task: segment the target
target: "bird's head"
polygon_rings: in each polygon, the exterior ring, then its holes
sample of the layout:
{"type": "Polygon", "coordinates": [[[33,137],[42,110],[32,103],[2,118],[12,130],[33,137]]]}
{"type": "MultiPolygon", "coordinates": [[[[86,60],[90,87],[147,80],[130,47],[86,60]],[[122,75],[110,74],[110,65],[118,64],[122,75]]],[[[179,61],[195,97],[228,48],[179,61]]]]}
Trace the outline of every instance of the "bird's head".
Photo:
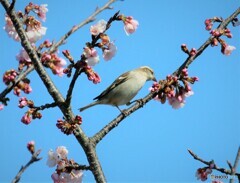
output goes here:
{"type": "Polygon", "coordinates": [[[149,68],[151,67],[146,66],[143,66],[139,68],[144,71],[146,73],[147,77],[147,81],[151,80],[156,81],[157,81],[154,75],[154,73],[153,69],[149,68]]]}

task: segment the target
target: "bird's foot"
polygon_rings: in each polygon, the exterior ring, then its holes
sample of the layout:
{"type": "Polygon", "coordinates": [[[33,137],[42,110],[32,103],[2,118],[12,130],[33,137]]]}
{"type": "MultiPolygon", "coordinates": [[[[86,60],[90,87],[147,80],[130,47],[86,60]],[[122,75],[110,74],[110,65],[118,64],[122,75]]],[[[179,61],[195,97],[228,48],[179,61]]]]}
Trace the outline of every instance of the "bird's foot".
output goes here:
{"type": "Polygon", "coordinates": [[[122,110],[117,106],[116,106],[121,113],[124,117],[128,116],[129,114],[126,109],[122,110]]]}
{"type": "Polygon", "coordinates": [[[128,106],[132,104],[133,103],[138,102],[141,107],[143,107],[144,103],[145,104],[143,100],[144,99],[138,99],[127,103],[126,105],[128,106]]]}

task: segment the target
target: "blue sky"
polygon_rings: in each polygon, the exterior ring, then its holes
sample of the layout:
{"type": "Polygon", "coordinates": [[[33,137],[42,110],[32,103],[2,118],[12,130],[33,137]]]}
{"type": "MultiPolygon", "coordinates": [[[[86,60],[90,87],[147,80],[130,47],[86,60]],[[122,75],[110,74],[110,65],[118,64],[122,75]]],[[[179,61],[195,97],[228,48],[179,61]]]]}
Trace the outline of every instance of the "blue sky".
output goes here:
{"type": "MultiPolygon", "coordinates": [[[[230,44],[237,48],[230,57],[222,55],[219,47],[208,48],[189,68],[189,76],[198,76],[201,80],[192,86],[195,95],[187,99],[185,108],[177,110],[172,109],[170,105],[152,101],[127,118],[98,145],[97,150],[102,167],[109,182],[196,182],[195,173],[197,168],[204,167],[201,163],[194,160],[187,152],[188,148],[192,150],[206,160],[214,159],[217,165],[228,168],[226,160],[233,162],[240,143],[239,133],[240,129],[239,119],[240,87],[240,41],[239,27],[235,28],[230,27],[233,35],[232,39],[223,38],[230,44]]],[[[115,41],[118,48],[118,54],[109,63],[102,60],[94,69],[101,77],[102,83],[95,85],[88,81],[85,75],[80,76],[74,92],[72,108],[75,114],[79,114],[77,109],[89,103],[109,85],[117,76],[126,71],[145,65],[152,67],[156,74],[156,79],[163,79],[177,69],[187,56],[180,49],[180,45],[185,42],[189,48],[197,48],[209,37],[209,33],[205,31],[204,20],[215,16],[229,17],[239,6],[239,0],[205,0],[193,2],[189,0],[176,1],[158,0],[142,1],[133,0],[129,1],[119,1],[113,4],[114,9],[105,11],[96,18],[98,19],[107,19],[119,10],[125,15],[130,15],[139,21],[139,28],[132,36],[126,36],[121,22],[114,23],[108,32],[111,39],[115,41]]],[[[35,164],[24,173],[21,182],[51,182],[50,176],[54,170],[46,166],[47,154],[48,150],[63,145],[69,149],[69,157],[81,164],[88,163],[81,148],[73,136],[67,136],[61,133],[55,126],[56,120],[63,117],[58,109],[52,109],[43,112],[42,120],[36,120],[27,126],[21,123],[20,120],[26,109],[17,108],[18,98],[10,93],[11,102],[4,110],[0,111],[1,119],[1,139],[0,144],[2,148],[0,157],[1,167],[0,182],[9,182],[15,176],[21,165],[26,163],[31,158],[25,147],[28,141],[35,140],[37,148],[42,149],[41,156],[43,160],[35,164]]],[[[49,11],[47,15],[47,20],[44,24],[48,29],[45,38],[51,40],[57,40],[73,26],[79,23],[92,13],[97,6],[101,6],[107,1],[99,1],[76,0],[60,2],[38,0],[33,3],[48,4],[49,11]]],[[[109,106],[96,106],[80,114],[83,119],[82,128],[90,137],[119,114],[118,110],[109,106]]],[[[2,76],[5,71],[12,68],[17,68],[17,62],[15,57],[22,46],[8,37],[4,30],[0,28],[0,38],[1,62],[0,75],[2,76]]],[[[70,50],[75,59],[79,58],[85,43],[90,40],[89,25],[87,25],[69,38],[66,44],[60,47],[59,51],[66,49],[70,50]]],[[[29,76],[33,90],[27,97],[39,105],[52,102],[38,76],[33,72],[29,76]]],[[[49,73],[59,89],[65,96],[70,79],[66,77],[60,78],[49,73]]],[[[148,94],[148,89],[152,83],[148,82],[135,98],[141,98],[148,94]]],[[[94,179],[90,172],[84,172],[84,182],[93,182],[94,179]]],[[[17,1],[16,9],[22,10],[29,1],[17,1]]],[[[0,7],[0,27],[4,27],[4,9],[0,7]]],[[[1,91],[6,87],[2,82],[0,86],[1,91]]],[[[221,174],[214,171],[217,176],[221,174]]]]}

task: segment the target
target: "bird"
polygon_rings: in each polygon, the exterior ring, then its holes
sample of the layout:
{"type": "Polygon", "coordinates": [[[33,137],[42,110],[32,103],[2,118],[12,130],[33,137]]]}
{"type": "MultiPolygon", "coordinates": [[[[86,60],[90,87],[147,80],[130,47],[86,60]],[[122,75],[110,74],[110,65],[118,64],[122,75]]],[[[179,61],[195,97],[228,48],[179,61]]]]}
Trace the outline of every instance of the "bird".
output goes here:
{"type": "Polygon", "coordinates": [[[119,106],[132,103],[133,102],[129,102],[134,98],[145,83],[145,82],[150,80],[157,81],[154,75],[154,70],[147,66],[143,66],[136,69],[126,72],[121,75],[105,90],[99,95],[92,100],[97,100],[89,104],[84,107],[80,108],[80,112],[84,111],[84,110],[99,104],[111,105],[117,107],[122,113],[122,111],[119,107],[119,106]]]}

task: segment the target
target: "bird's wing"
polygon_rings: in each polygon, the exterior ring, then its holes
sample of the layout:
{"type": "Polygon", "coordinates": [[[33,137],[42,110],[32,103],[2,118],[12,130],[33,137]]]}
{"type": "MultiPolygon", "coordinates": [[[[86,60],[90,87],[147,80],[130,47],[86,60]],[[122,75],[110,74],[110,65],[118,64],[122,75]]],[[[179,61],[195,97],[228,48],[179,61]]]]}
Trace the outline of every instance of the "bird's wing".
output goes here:
{"type": "Polygon", "coordinates": [[[94,100],[98,99],[98,100],[102,98],[106,95],[117,86],[121,84],[127,80],[128,80],[130,76],[129,73],[130,72],[132,71],[129,71],[125,73],[118,77],[111,85],[98,96],[94,98],[94,100]]]}

